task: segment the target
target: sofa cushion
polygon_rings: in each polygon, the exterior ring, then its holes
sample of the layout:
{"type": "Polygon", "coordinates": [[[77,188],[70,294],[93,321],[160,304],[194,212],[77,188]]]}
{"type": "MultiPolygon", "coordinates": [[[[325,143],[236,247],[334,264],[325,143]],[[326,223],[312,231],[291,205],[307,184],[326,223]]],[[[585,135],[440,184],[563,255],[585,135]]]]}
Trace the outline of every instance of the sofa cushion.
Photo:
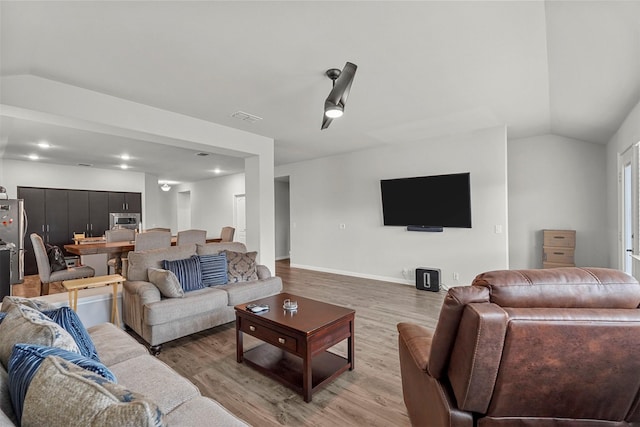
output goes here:
{"type": "Polygon", "coordinates": [[[232,283],[225,285],[218,286],[214,289],[221,289],[226,291],[228,295],[228,304],[232,306],[279,293],[282,289],[282,282],[280,277],[271,277],[273,278],[252,281],[248,282],[232,283]]]}
{"type": "Polygon", "coordinates": [[[65,427],[77,425],[98,425],[106,427],[135,426],[164,426],[163,415],[156,404],[140,395],[62,359],[54,355],[45,359],[33,378],[25,398],[22,422],[22,426],[32,426],[65,427]]]}
{"type": "Polygon", "coordinates": [[[185,402],[172,411],[166,414],[166,420],[168,425],[180,425],[189,426],[202,425],[203,420],[207,420],[207,424],[211,426],[240,427],[248,427],[249,425],[237,418],[221,405],[217,402],[209,398],[203,396],[199,396],[185,402]]]}
{"type": "Polygon", "coordinates": [[[94,360],[77,353],[71,352],[53,347],[23,344],[15,344],[9,363],[8,374],[9,372],[9,386],[13,409],[19,421],[21,419],[24,399],[30,384],[35,374],[46,357],[54,355],[73,363],[110,381],[115,382],[116,378],[109,370],[106,366],[94,360]]]}
{"type": "Polygon", "coordinates": [[[244,253],[225,250],[222,253],[226,254],[228,270],[228,282],[233,283],[256,280],[258,279],[256,267],[256,262],[257,252],[248,252],[244,253]]]}
{"type": "Polygon", "coordinates": [[[163,268],[174,273],[183,289],[186,292],[192,291],[203,288],[200,264],[197,254],[189,258],[171,261],[172,260],[163,260],[162,265],[163,268]]]}
{"type": "Polygon", "coordinates": [[[148,274],[148,268],[162,268],[162,260],[173,260],[184,259],[196,254],[196,244],[186,244],[188,245],[174,246],[166,248],[137,252],[128,252],[128,261],[127,280],[134,281],[149,281],[148,274]]]}
{"type": "Polygon", "coordinates": [[[228,280],[227,273],[227,261],[225,252],[220,254],[210,255],[200,255],[199,259],[201,267],[202,279],[203,286],[212,286],[226,284],[228,280]]]}
{"type": "Polygon", "coordinates": [[[2,323],[0,323],[0,361],[6,368],[14,345],[18,343],[35,344],[61,348],[72,352],[81,353],[72,336],[61,327],[42,313],[29,307],[21,305],[14,305],[9,310],[7,315],[2,323]]]}
{"type": "Polygon", "coordinates": [[[100,361],[97,351],[85,327],[75,311],[74,311],[69,307],[61,307],[55,310],[47,310],[42,312],[44,314],[67,331],[72,336],[82,355],[97,361],[100,361]]]}
{"type": "Polygon", "coordinates": [[[87,328],[96,347],[102,363],[109,367],[117,363],[142,355],[148,355],[148,350],[131,336],[120,329],[111,323],[104,323],[87,328]]]}
{"type": "MultiPolygon", "coordinates": [[[[198,388],[192,383],[177,373],[166,364],[155,357],[147,354],[114,365],[110,368],[119,379],[119,384],[134,392],[141,393],[147,398],[155,403],[163,413],[167,414],[185,401],[200,395],[198,388]]],[[[184,422],[180,425],[189,425],[184,422]]]]}
{"type": "Polygon", "coordinates": [[[0,364],[0,426],[7,425],[19,425],[16,417],[14,413],[9,390],[9,377],[7,372],[0,364]],[[2,414],[7,415],[6,416],[11,422],[11,424],[7,424],[2,422],[3,421],[1,417],[2,414]]]}
{"type": "Polygon", "coordinates": [[[149,281],[155,285],[163,296],[169,298],[180,298],[184,296],[184,291],[177,277],[172,271],[163,269],[149,268],[148,271],[149,281]]]}
{"type": "Polygon", "coordinates": [[[228,302],[227,292],[219,289],[219,287],[207,288],[185,293],[184,298],[177,298],[167,299],[157,302],[145,305],[143,308],[144,312],[144,323],[151,326],[163,324],[168,322],[185,319],[188,317],[215,310],[227,306],[228,302]]]}

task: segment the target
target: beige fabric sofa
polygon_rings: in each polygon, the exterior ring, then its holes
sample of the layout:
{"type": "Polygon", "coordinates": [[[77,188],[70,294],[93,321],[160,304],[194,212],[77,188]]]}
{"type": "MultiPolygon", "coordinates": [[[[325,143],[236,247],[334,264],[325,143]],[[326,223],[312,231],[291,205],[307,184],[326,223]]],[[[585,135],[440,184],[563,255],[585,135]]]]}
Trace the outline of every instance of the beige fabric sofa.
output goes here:
{"type": "MultiPolygon", "coordinates": [[[[107,366],[116,377],[119,385],[140,394],[157,405],[164,415],[165,425],[194,427],[216,426],[235,427],[248,425],[233,415],[215,401],[201,395],[197,387],[161,361],[149,354],[146,348],[122,330],[109,323],[105,323],[88,329],[102,363],[107,366]]],[[[8,403],[7,372],[0,363],[0,409],[0,427],[14,426],[13,414],[8,403]]],[[[65,411],[65,407],[59,407],[55,410],[65,411]]],[[[69,400],[68,405],[78,405],[69,400]]]]}
{"type": "Polygon", "coordinates": [[[282,280],[278,277],[274,277],[266,266],[257,265],[258,280],[216,286],[185,293],[183,298],[164,298],[157,287],[149,281],[148,268],[161,268],[162,260],[176,260],[188,258],[193,255],[203,255],[216,254],[223,250],[238,252],[246,252],[245,244],[237,242],[223,243],[193,244],[140,252],[130,252],[128,256],[127,280],[123,287],[123,322],[149,343],[151,352],[157,354],[160,350],[160,344],[235,320],[234,306],[253,300],[279,293],[282,289],[282,280]]]}

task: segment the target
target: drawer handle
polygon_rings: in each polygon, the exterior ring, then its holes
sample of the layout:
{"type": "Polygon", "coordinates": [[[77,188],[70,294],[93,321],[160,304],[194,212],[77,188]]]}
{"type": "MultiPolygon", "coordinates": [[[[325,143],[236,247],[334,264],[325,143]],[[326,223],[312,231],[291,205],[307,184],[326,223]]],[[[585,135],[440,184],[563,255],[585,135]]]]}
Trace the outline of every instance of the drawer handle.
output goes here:
{"type": "Polygon", "coordinates": [[[564,255],[564,252],[554,252],[554,255],[564,255]]]}
{"type": "Polygon", "coordinates": [[[251,325],[250,324],[249,329],[250,331],[254,332],[256,330],[255,326],[251,325]]]}
{"type": "Polygon", "coordinates": [[[283,338],[278,338],[278,342],[281,344],[285,344],[286,340],[283,338]]]}
{"type": "Polygon", "coordinates": [[[557,239],[565,239],[565,236],[555,236],[552,238],[557,239]]]}

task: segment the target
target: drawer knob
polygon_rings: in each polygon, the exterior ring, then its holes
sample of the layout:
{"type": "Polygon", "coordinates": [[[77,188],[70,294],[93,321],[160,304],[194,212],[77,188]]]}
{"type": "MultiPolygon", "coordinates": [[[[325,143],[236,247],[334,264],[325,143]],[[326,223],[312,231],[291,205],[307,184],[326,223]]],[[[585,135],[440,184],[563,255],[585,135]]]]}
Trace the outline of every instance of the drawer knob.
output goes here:
{"type": "Polygon", "coordinates": [[[254,331],[256,330],[255,326],[251,325],[249,326],[249,330],[253,332],[254,331]]]}
{"type": "Polygon", "coordinates": [[[278,338],[278,342],[282,344],[283,344],[287,341],[283,338],[278,338]]]}

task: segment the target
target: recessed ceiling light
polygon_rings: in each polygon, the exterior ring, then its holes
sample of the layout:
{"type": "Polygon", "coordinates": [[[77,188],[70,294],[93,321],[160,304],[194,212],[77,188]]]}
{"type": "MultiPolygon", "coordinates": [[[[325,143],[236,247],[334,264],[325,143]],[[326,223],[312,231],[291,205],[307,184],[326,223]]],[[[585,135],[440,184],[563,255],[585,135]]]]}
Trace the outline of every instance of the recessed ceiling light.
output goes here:
{"type": "Polygon", "coordinates": [[[130,160],[130,156],[127,154],[123,154],[119,157],[123,160],[130,160]]]}
{"type": "Polygon", "coordinates": [[[38,160],[39,158],[40,157],[36,154],[30,154],[28,157],[29,159],[34,160],[38,160]]]}
{"type": "Polygon", "coordinates": [[[38,144],[39,147],[45,149],[47,149],[51,147],[51,146],[48,142],[44,141],[40,141],[38,144]]]}
{"type": "Polygon", "coordinates": [[[216,168],[212,171],[216,174],[220,174],[221,172],[222,171],[218,168],[216,168]]]}
{"type": "Polygon", "coordinates": [[[120,167],[122,169],[128,169],[128,165],[124,164],[121,164],[120,167]]]}

